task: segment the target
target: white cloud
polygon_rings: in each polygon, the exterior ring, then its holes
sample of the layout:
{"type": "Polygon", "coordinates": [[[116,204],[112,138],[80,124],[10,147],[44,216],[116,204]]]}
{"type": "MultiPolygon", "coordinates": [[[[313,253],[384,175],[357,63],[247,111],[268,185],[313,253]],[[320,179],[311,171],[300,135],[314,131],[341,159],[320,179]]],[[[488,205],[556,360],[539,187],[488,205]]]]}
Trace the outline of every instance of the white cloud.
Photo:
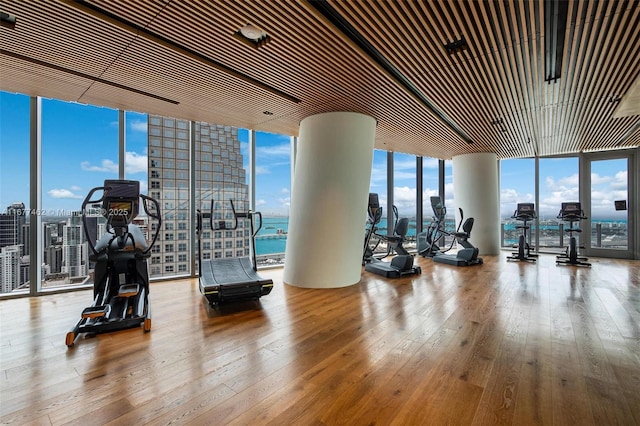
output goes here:
{"type": "Polygon", "coordinates": [[[281,188],[280,193],[285,194],[287,194],[291,191],[287,188],[283,188],[285,187],[281,188]]]}
{"type": "Polygon", "coordinates": [[[125,159],[125,168],[127,173],[138,173],[142,172],[146,173],[148,169],[148,158],[146,155],[142,155],[135,152],[126,152],[125,159]]]}
{"type": "MultiPolygon", "coordinates": [[[[134,173],[147,172],[148,163],[148,159],[147,155],[141,154],[134,152],[126,152],[125,157],[125,167],[126,173],[134,173]]],[[[88,161],[81,162],[81,169],[84,171],[94,172],[113,173],[117,174],[119,170],[117,162],[107,159],[103,159],[100,163],[100,165],[93,165],[88,161]]]]}
{"type": "Polygon", "coordinates": [[[81,195],[76,194],[70,190],[66,189],[52,189],[48,191],[48,193],[52,198],[63,199],[82,199],[85,198],[81,195]]]}
{"type": "Polygon", "coordinates": [[[400,215],[406,215],[415,216],[416,206],[416,188],[412,188],[406,186],[402,187],[394,187],[394,204],[398,209],[400,215]]]}
{"type": "Polygon", "coordinates": [[[279,156],[283,156],[290,157],[290,144],[287,136],[287,143],[282,143],[278,145],[268,146],[256,146],[256,158],[267,157],[279,156]]]}
{"type": "Polygon", "coordinates": [[[439,160],[434,158],[423,158],[423,169],[438,169],[439,165],[439,160]]]}
{"type": "Polygon", "coordinates": [[[285,197],[283,198],[279,198],[278,201],[283,207],[289,207],[290,205],[290,197],[285,197]]]}
{"type": "Polygon", "coordinates": [[[70,189],[72,191],[78,191],[82,190],[82,188],[78,186],[71,186],[70,189]]]}
{"type": "Polygon", "coordinates": [[[133,119],[128,121],[130,128],[132,131],[141,132],[147,132],[147,122],[144,120],[137,119],[133,119]]]}
{"type": "Polygon", "coordinates": [[[103,159],[99,166],[95,165],[91,165],[91,163],[87,161],[81,162],[81,168],[83,171],[100,172],[118,173],[118,165],[111,160],[103,159]]]}
{"type": "Polygon", "coordinates": [[[267,204],[267,202],[263,199],[258,199],[260,200],[256,200],[256,207],[262,206],[267,204]]]}
{"type": "Polygon", "coordinates": [[[271,172],[269,168],[264,166],[256,166],[255,171],[256,175],[266,174],[270,174],[271,172]]]}
{"type": "Polygon", "coordinates": [[[628,174],[626,170],[625,171],[621,171],[617,172],[613,181],[611,184],[612,188],[617,189],[624,190],[626,191],[628,184],[628,174]]]}
{"type": "Polygon", "coordinates": [[[605,184],[611,182],[612,178],[609,176],[600,176],[600,175],[596,173],[592,173],[591,176],[591,186],[596,185],[605,184]]]}

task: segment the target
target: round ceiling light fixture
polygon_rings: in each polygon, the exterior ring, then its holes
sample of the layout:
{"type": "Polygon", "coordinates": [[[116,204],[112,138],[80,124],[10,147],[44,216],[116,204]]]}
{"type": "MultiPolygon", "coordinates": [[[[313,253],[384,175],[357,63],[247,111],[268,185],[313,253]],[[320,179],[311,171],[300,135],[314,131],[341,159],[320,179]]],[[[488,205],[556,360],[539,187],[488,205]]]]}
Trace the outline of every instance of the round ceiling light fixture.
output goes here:
{"type": "Polygon", "coordinates": [[[249,23],[240,29],[240,33],[246,38],[253,41],[259,41],[265,34],[261,29],[249,23]]]}

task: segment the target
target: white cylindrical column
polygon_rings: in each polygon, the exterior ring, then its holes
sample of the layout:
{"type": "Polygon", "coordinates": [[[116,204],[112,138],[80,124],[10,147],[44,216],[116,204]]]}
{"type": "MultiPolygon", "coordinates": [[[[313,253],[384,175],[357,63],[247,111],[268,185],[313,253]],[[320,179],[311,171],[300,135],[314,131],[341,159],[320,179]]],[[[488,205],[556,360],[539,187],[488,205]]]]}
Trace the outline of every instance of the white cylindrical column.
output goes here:
{"type": "Polygon", "coordinates": [[[376,125],[376,119],[362,114],[349,112],[329,112],[308,117],[301,121],[298,142],[298,149],[293,182],[283,281],[289,285],[311,288],[334,288],[352,285],[360,281],[369,187],[376,125]]]}
{"type": "MultiPolygon", "coordinates": [[[[493,153],[473,153],[453,157],[453,174],[454,192],[456,207],[462,208],[465,217],[474,217],[474,224],[469,241],[478,248],[481,255],[498,255],[500,250],[499,184],[497,155],[493,153]]],[[[457,220],[459,220],[458,211],[456,211],[457,220]]]]}

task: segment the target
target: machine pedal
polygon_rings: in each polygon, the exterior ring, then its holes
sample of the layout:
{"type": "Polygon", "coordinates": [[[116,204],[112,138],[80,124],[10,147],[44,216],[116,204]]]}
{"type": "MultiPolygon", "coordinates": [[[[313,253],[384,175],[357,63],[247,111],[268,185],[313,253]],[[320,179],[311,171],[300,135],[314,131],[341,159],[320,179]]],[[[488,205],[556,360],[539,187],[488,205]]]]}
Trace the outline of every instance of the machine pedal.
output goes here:
{"type": "Polygon", "coordinates": [[[118,296],[121,297],[126,298],[138,295],[140,291],[140,287],[139,284],[126,284],[120,286],[118,292],[118,296]]]}
{"type": "Polygon", "coordinates": [[[84,309],[81,315],[82,318],[89,318],[91,319],[105,317],[109,314],[110,310],[110,305],[101,305],[99,306],[95,306],[89,307],[84,309]]]}

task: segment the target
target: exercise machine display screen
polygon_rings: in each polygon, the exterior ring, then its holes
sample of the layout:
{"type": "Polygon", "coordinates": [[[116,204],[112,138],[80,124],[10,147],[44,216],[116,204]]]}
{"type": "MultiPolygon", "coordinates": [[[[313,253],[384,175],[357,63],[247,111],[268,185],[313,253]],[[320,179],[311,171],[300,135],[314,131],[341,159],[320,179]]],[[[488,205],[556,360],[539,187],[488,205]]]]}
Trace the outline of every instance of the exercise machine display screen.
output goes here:
{"type": "Polygon", "coordinates": [[[133,203],[130,201],[113,200],[115,201],[109,201],[107,206],[107,210],[108,211],[104,212],[106,217],[111,218],[111,221],[114,226],[123,225],[129,224],[132,218],[133,207],[133,203]]]}

